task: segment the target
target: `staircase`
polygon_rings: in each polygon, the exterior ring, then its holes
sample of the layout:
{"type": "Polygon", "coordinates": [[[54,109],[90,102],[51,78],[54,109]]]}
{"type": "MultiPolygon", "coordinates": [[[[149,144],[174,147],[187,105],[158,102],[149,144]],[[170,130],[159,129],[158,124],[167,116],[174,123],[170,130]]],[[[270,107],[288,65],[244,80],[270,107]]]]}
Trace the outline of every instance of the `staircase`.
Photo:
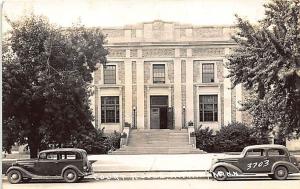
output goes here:
{"type": "Polygon", "coordinates": [[[189,138],[188,133],[186,129],[179,130],[159,129],[151,129],[147,130],[131,130],[129,136],[128,145],[121,148],[117,150],[112,152],[111,154],[122,154],[126,155],[141,154],[191,154],[191,153],[195,154],[206,153],[201,150],[197,149],[190,144],[189,143],[189,138]]]}

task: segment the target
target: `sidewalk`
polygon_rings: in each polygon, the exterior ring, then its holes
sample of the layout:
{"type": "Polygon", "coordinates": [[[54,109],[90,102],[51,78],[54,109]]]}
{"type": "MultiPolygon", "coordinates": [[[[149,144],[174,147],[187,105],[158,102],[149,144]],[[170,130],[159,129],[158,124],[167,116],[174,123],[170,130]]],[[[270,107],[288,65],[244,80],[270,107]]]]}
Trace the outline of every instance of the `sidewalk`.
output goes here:
{"type": "Polygon", "coordinates": [[[96,161],[93,165],[94,173],[117,172],[154,172],[163,171],[172,172],[195,171],[200,171],[202,172],[208,170],[211,166],[212,158],[217,156],[221,156],[224,154],[185,154],[173,155],[167,154],[169,155],[92,155],[88,157],[89,160],[96,161]]]}

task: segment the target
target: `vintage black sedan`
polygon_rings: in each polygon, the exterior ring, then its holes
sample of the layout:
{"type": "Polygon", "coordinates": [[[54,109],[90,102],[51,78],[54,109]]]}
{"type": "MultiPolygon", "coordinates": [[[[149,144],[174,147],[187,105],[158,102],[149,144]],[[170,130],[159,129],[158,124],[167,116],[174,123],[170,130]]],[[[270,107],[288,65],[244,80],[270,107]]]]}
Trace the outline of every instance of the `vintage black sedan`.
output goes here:
{"type": "Polygon", "coordinates": [[[244,175],[267,174],[270,178],[279,180],[283,180],[287,178],[289,174],[295,173],[299,173],[299,166],[297,161],[295,157],[289,153],[288,149],[284,146],[280,145],[255,145],[251,146],[245,147],[240,155],[227,155],[221,158],[217,158],[213,159],[212,168],[211,166],[210,172],[215,180],[223,181],[230,177],[232,178],[244,175]]]}
{"type": "Polygon", "coordinates": [[[10,183],[15,184],[21,182],[29,182],[32,178],[41,179],[63,179],[69,183],[78,181],[91,174],[92,174],[92,167],[90,163],[87,158],[87,154],[85,150],[81,149],[71,148],[62,148],[58,149],[54,149],[42,151],[38,154],[38,159],[18,160],[7,170],[6,174],[10,183]]]}

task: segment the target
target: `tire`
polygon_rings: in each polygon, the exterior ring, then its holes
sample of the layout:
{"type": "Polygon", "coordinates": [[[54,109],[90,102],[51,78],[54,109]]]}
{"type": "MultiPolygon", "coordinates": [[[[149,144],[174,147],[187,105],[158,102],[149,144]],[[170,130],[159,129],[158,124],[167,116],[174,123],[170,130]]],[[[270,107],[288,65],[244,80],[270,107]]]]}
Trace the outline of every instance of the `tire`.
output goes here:
{"type": "Polygon", "coordinates": [[[213,174],[213,178],[214,178],[219,181],[223,181],[227,180],[228,176],[227,177],[227,172],[228,172],[226,168],[224,167],[218,167],[216,168],[215,168],[212,174],[213,174]]]}
{"type": "Polygon", "coordinates": [[[65,182],[69,183],[73,183],[77,181],[78,180],[78,176],[76,171],[73,169],[68,169],[66,170],[65,170],[63,174],[63,178],[65,181],[65,182]]]}
{"type": "Polygon", "coordinates": [[[23,178],[22,181],[24,183],[28,183],[33,179],[29,178],[23,178]]]}
{"type": "Polygon", "coordinates": [[[16,184],[21,182],[22,180],[22,175],[20,171],[16,170],[10,170],[7,175],[8,179],[8,181],[12,184],[16,184]]]}
{"type": "Polygon", "coordinates": [[[282,166],[279,166],[275,168],[274,174],[274,178],[277,180],[285,180],[288,176],[288,171],[286,167],[282,166]]]}

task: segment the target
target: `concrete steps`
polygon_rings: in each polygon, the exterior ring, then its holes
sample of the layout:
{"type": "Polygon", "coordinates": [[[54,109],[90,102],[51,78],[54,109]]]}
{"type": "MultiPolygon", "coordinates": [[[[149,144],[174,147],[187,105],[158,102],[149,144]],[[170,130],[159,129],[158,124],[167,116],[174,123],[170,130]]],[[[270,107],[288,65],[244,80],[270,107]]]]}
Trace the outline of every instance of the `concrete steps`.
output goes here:
{"type": "Polygon", "coordinates": [[[186,129],[179,130],[159,129],[152,129],[148,130],[131,130],[129,136],[128,142],[128,146],[125,146],[111,153],[117,155],[117,154],[124,155],[153,154],[196,154],[205,153],[201,150],[197,149],[190,144],[189,145],[189,140],[188,133],[186,129]]]}

